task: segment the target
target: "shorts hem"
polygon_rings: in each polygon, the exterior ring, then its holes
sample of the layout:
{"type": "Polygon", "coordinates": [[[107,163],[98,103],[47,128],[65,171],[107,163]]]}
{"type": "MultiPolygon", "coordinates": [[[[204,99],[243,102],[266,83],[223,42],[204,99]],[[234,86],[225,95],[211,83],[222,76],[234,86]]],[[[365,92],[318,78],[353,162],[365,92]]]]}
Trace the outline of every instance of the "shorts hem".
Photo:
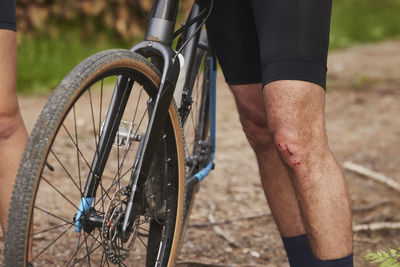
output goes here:
{"type": "Polygon", "coordinates": [[[321,86],[326,92],[326,85],[322,83],[319,81],[308,79],[292,77],[276,77],[278,78],[267,80],[269,81],[262,82],[262,88],[264,88],[264,86],[270,83],[278,81],[301,81],[308,82],[321,86]]]}
{"type": "Polygon", "coordinates": [[[16,26],[17,25],[13,23],[1,22],[0,23],[0,29],[3,29],[15,31],[17,30],[16,26]]]}
{"type": "Polygon", "coordinates": [[[275,61],[274,62],[267,64],[262,65],[262,80],[263,86],[271,82],[279,80],[296,80],[305,81],[320,85],[322,87],[326,90],[326,76],[327,70],[326,66],[316,62],[308,60],[300,59],[295,59],[291,60],[275,61]]]}
{"type": "Polygon", "coordinates": [[[261,84],[261,81],[244,81],[230,82],[225,79],[226,83],[230,85],[239,85],[254,84],[261,84]]]}

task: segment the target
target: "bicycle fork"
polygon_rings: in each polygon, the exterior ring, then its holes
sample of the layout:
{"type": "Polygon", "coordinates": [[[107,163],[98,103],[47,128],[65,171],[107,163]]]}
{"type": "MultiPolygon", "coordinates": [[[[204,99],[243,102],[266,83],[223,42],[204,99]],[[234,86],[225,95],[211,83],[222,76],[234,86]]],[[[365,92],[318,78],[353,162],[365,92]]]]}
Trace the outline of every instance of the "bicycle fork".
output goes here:
{"type": "MultiPolygon", "coordinates": [[[[141,137],[140,146],[137,153],[131,175],[128,202],[122,227],[122,237],[125,241],[129,238],[130,230],[130,220],[133,216],[133,204],[138,183],[145,180],[149,173],[152,161],[156,152],[158,141],[161,137],[162,132],[168,113],[169,106],[172,99],[175,86],[179,73],[180,66],[178,58],[174,57],[176,53],[172,48],[161,43],[149,41],[144,41],[135,46],[130,50],[148,57],[156,55],[161,57],[164,63],[163,72],[157,94],[152,97],[152,111],[147,128],[146,133],[141,137]]],[[[134,82],[129,77],[121,76],[116,84],[100,137],[92,163],[91,168],[79,206],[75,219],[75,231],[79,232],[83,229],[82,218],[94,204],[93,203],[109,154],[113,144],[134,82]]],[[[99,218],[97,224],[102,223],[99,218]]]]}

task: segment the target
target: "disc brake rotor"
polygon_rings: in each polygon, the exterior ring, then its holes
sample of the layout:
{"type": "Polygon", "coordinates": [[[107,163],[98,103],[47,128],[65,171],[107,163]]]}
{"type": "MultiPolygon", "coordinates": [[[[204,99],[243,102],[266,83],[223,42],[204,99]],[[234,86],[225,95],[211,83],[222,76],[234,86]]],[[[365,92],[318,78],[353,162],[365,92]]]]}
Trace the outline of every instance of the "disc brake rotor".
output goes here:
{"type": "Polygon", "coordinates": [[[108,208],[104,217],[102,228],[102,244],[104,248],[107,259],[114,264],[119,264],[127,258],[137,236],[138,232],[139,217],[135,218],[135,220],[131,229],[131,233],[128,242],[122,242],[121,226],[123,222],[124,218],[124,213],[128,196],[127,191],[123,188],[115,192],[112,198],[108,208]]]}

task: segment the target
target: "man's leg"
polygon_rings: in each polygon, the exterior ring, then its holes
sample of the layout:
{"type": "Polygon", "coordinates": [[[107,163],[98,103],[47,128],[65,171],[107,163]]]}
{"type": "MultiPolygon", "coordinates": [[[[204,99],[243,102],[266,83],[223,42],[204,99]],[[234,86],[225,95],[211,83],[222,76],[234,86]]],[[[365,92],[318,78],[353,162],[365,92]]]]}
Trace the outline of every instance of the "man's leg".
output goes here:
{"type": "Polygon", "coordinates": [[[261,89],[261,84],[250,84],[246,85],[229,85],[234,95],[238,109],[242,126],[248,140],[256,155],[260,173],[262,185],[272,213],[280,233],[284,237],[291,237],[301,235],[305,233],[293,187],[286,170],[271,138],[267,127],[267,123],[263,98],[263,93],[261,89]]]}
{"type": "Polygon", "coordinates": [[[28,136],[20,113],[17,99],[16,90],[17,55],[16,32],[9,30],[0,30],[0,185],[0,221],[3,234],[5,234],[10,200],[15,179],[20,160],[26,144],[28,136]]]}
{"type": "Polygon", "coordinates": [[[328,147],[325,129],[324,111],[325,107],[325,93],[322,87],[309,82],[297,81],[276,81],[266,85],[263,90],[267,116],[268,128],[271,133],[276,147],[287,168],[288,172],[293,184],[303,218],[304,225],[314,254],[318,259],[325,260],[342,258],[352,253],[352,230],[351,207],[348,188],[338,165],[328,147]]]}
{"type": "Polygon", "coordinates": [[[267,128],[265,109],[261,84],[249,84],[245,85],[231,85],[230,87],[235,97],[243,129],[250,144],[255,152],[259,168],[263,189],[284,244],[287,254],[289,262],[291,266],[305,266],[310,267],[315,265],[315,258],[312,252],[306,235],[292,183],[288,177],[288,173],[277,151],[267,128]]]}

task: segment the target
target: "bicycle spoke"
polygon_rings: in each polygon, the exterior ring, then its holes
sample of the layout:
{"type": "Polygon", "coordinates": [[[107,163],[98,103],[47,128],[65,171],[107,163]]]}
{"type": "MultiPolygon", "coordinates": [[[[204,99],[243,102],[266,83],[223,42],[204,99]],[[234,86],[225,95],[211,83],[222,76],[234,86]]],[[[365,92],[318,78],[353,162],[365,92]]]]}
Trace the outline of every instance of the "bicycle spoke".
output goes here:
{"type": "Polygon", "coordinates": [[[101,247],[102,247],[102,244],[99,245],[93,249],[89,251],[89,253],[87,256],[86,254],[84,258],[88,257],[86,258],[90,259],[89,255],[90,257],[90,253],[91,254],[97,250],[101,247]]]}
{"type": "MultiPolygon", "coordinates": [[[[125,177],[125,175],[133,169],[133,166],[132,166],[122,175],[119,174],[121,173],[117,173],[114,177],[112,181],[112,183],[109,188],[109,189],[104,192],[107,194],[108,194],[117,182],[118,184],[120,180],[125,177]],[[120,177],[117,179],[118,175],[120,177]]],[[[130,150],[126,149],[122,160],[121,163],[121,165],[123,165],[127,156],[127,154],[129,151],[130,150]]],[[[94,204],[97,205],[99,201],[99,200],[94,204]]],[[[122,167],[120,168],[120,171],[122,171],[122,167]]]]}
{"type": "MultiPolygon", "coordinates": [[[[105,192],[106,194],[110,193],[110,192],[116,183],[117,183],[122,179],[125,177],[128,172],[133,169],[133,166],[131,167],[121,176],[120,176],[119,180],[115,180],[109,188],[109,190],[108,188],[105,192]]],[[[102,200],[96,200],[98,201],[94,204],[96,205],[102,200]]]]}
{"type": "Polygon", "coordinates": [[[160,189],[156,191],[151,193],[151,194],[145,196],[146,199],[162,191],[162,189],[160,189]]]}
{"type": "Polygon", "coordinates": [[[88,235],[91,237],[92,237],[92,239],[100,244],[102,244],[102,243],[99,239],[100,233],[96,236],[98,237],[96,237],[90,233],[85,233],[88,235]]]}
{"type": "MultiPolygon", "coordinates": [[[[85,243],[87,239],[85,236],[85,238],[81,243],[80,241],[82,233],[80,233],[79,236],[78,240],[77,247],[74,254],[71,257],[67,264],[67,266],[71,263],[74,258],[75,258],[74,262],[73,260],[73,265],[74,265],[80,262],[88,255],[85,255],[85,257],[81,258],[78,260],[77,259],[76,261],[76,257],[80,249],[85,243]]],[[[96,248],[96,249],[102,245],[100,241],[98,241],[98,237],[95,237],[93,235],[89,234],[92,238],[93,240],[91,248],[93,247],[96,241],[101,244],[96,248]]],[[[99,234],[98,236],[101,234],[99,232],[99,234]]]]}
{"type": "Polygon", "coordinates": [[[101,134],[100,130],[102,123],[102,110],[103,94],[103,85],[104,79],[102,79],[101,82],[100,97],[100,104],[99,125],[98,123],[99,127],[99,137],[101,134]]]}
{"type": "MultiPolygon", "coordinates": [[[[119,180],[120,168],[121,168],[120,163],[120,159],[119,148],[117,148],[117,172],[118,178],[119,180]]],[[[119,145],[119,135],[118,133],[117,136],[117,140],[118,138],[117,142],[119,145]]],[[[118,183],[118,191],[120,188],[120,183],[118,183]]],[[[117,132],[119,133],[119,131],[117,132]]]]}
{"type": "MultiPolygon", "coordinates": [[[[79,185],[80,191],[82,188],[81,176],[80,167],[80,161],[78,141],[77,125],[76,120],[76,115],[75,104],[73,107],[74,126],[75,134],[75,138],[76,144],[75,146],[77,150],[77,157],[78,171],[79,185]]],[[[63,122],[63,126],[65,130],[66,128],[63,122]]]]}
{"type": "MultiPolygon", "coordinates": [[[[87,242],[86,234],[84,232],[83,235],[84,233],[84,238],[85,246],[87,253],[86,255],[89,255],[89,250],[87,242]]],[[[86,258],[86,256],[82,258],[77,262],[82,261],[86,258]]],[[[91,266],[90,263],[90,258],[88,258],[88,262],[89,266],[91,266]]],[[[82,262],[81,267],[83,263],[84,262],[82,262]]]]}
{"type": "Polygon", "coordinates": [[[95,237],[92,235],[91,234],[92,238],[92,243],[90,247],[90,251],[91,250],[96,242],[99,242],[101,246],[102,244],[98,239],[100,236],[100,230],[99,233],[98,232],[97,237],[95,237]]]}
{"type": "Polygon", "coordinates": [[[101,191],[102,195],[102,200],[103,198],[102,202],[103,200],[104,202],[104,194],[110,201],[111,199],[111,198],[106,190],[104,189],[102,180],[101,179],[99,184],[101,189],[100,193],[101,191]]]}
{"type": "MultiPolygon", "coordinates": [[[[90,258],[89,256],[95,251],[102,246],[101,242],[97,240],[97,237],[95,241],[95,239],[94,236],[89,234],[93,239],[93,241],[91,245],[90,244],[90,248],[87,246],[86,251],[87,249],[87,254],[85,255],[77,261],[75,261],[75,264],[81,262],[86,258],[88,258],[89,264],[90,267],[90,258]],[[96,241],[100,243],[98,246],[93,249],[94,245],[96,241]]],[[[87,244],[87,238],[85,238],[85,240],[86,246],[87,244]]],[[[100,234],[99,232],[98,237],[100,234]]]]}
{"type": "Polygon", "coordinates": [[[142,227],[137,227],[140,229],[145,231],[150,232],[149,230],[142,227]]]}
{"type": "Polygon", "coordinates": [[[100,207],[103,214],[105,213],[104,206],[105,206],[104,197],[105,193],[110,200],[111,200],[111,199],[106,191],[103,186],[102,181],[101,179],[100,181],[100,185],[99,183],[101,190],[101,197],[100,199],[102,203],[101,207],[100,207]]]}
{"type": "Polygon", "coordinates": [[[93,132],[95,140],[95,147],[99,146],[98,145],[97,135],[95,122],[93,106],[92,101],[91,88],[89,87],[88,89],[90,102],[91,114],[93,130],[93,132]]]}
{"type": "Polygon", "coordinates": [[[79,251],[83,244],[83,241],[82,243],[80,242],[81,238],[82,232],[80,232],[79,235],[77,242],[77,246],[74,253],[68,261],[66,265],[67,266],[69,266],[71,262],[75,259],[79,251]]]}
{"type": "Polygon", "coordinates": [[[67,170],[65,166],[64,166],[56,155],[54,151],[52,149],[51,151],[52,155],[53,155],[64,170],[77,189],[78,189],[82,196],[82,192],[81,190],[76,183],[69,172],[67,170]]]}
{"type": "Polygon", "coordinates": [[[67,229],[54,240],[47,246],[37,255],[32,259],[32,263],[34,261],[41,255],[56,242],[68,231],[72,228],[73,225],[72,225],[67,229]]]}
{"type": "Polygon", "coordinates": [[[106,264],[107,262],[107,266],[109,266],[109,264],[107,258],[105,254],[105,252],[103,249],[100,263],[100,266],[103,267],[105,262],[106,264]]]}
{"type": "Polygon", "coordinates": [[[71,225],[69,223],[65,223],[63,224],[49,228],[45,230],[40,231],[35,233],[30,234],[31,237],[32,235],[32,237],[39,234],[51,231],[52,230],[60,228],[67,225],[71,225]]]}
{"type": "Polygon", "coordinates": [[[77,210],[78,210],[78,207],[68,198],[58,189],[51,183],[42,175],[41,178],[42,179],[51,187],[58,193],[69,203],[77,210]]]}
{"type": "Polygon", "coordinates": [[[90,164],[88,162],[82,152],[79,148],[78,143],[77,143],[74,141],[72,136],[68,130],[63,123],[63,127],[68,135],[70,139],[74,145],[76,147],[77,151],[82,158],[85,162],[88,168],[91,170],[90,164]]]}
{"type": "Polygon", "coordinates": [[[142,124],[143,120],[144,119],[146,114],[148,111],[149,107],[147,106],[146,110],[144,111],[142,116],[140,120],[136,130],[133,136],[137,136],[136,135],[139,129],[141,124],[142,124]]]}
{"type": "Polygon", "coordinates": [[[145,243],[139,235],[137,235],[138,239],[139,239],[146,249],[147,249],[147,245],[145,243]]]}
{"type": "Polygon", "coordinates": [[[73,226],[74,226],[74,223],[73,222],[69,222],[69,221],[58,216],[53,214],[53,213],[47,211],[35,205],[35,209],[37,209],[47,214],[60,220],[73,226]]]}
{"type": "Polygon", "coordinates": [[[132,121],[133,122],[135,121],[137,112],[138,110],[139,104],[142,94],[142,93],[144,89],[145,88],[141,87],[141,90],[140,90],[138,99],[136,105],[134,115],[132,121]]]}

